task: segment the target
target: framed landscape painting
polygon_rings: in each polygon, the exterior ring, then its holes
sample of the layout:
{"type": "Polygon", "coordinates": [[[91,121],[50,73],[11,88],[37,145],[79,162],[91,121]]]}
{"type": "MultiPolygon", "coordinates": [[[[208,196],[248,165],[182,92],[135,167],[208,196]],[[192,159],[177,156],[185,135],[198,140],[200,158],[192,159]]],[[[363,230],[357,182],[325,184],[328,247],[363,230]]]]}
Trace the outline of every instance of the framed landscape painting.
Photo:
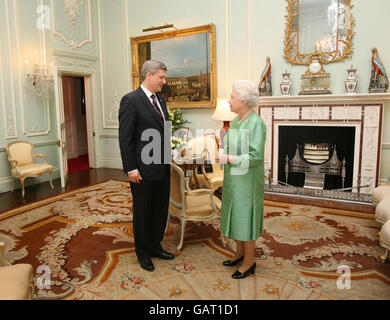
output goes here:
{"type": "Polygon", "coordinates": [[[152,59],[159,60],[167,65],[167,83],[161,92],[170,108],[215,108],[216,104],[216,69],[215,24],[208,25],[178,30],[168,31],[150,35],[131,38],[132,58],[132,70],[133,90],[137,89],[141,83],[140,78],[140,71],[144,61],[152,59]]]}

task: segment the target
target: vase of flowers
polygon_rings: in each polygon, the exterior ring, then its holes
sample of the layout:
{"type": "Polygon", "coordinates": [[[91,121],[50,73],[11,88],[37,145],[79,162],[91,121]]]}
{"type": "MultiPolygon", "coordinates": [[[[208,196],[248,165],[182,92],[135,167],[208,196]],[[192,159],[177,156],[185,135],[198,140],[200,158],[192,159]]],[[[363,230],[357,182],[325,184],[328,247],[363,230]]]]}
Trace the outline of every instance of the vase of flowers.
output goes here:
{"type": "Polygon", "coordinates": [[[176,109],[168,110],[169,118],[169,119],[172,123],[172,134],[174,134],[177,130],[185,127],[185,125],[190,123],[189,121],[185,120],[182,114],[182,111],[178,108],[176,109]]]}

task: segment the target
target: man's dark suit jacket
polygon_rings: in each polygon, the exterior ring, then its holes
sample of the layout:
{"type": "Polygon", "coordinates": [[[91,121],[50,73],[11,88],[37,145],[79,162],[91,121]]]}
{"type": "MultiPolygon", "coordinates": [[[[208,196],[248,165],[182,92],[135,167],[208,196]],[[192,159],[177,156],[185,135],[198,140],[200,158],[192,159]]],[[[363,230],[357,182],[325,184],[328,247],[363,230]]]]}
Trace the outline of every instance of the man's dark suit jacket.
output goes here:
{"type": "MultiPolygon", "coordinates": [[[[166,135],[164,138],[164,125],[149,99],[140,86],[138,89],[127,94],[121,100],[119,112],[119,141],[123,166],[123,170],[126,174],[130,171],[138,169],[142,178],[148,180],[158,180],[162,178],[169,168],[171,150],[170,135],[170,131],[166,131],[166,135]],[[148,164],[143,162],[141,155],[142,151],[145,146],[150,156],[158,156],[159,160],[155,163],[148,164]],[[155,129],[161,140],[154,140],[150,137],[145,141],[140,140],[143,134],[147,129],[155,129]],[[166,160],[164,165],[164,149],[167,153],[166,160]],[[157,147],[151,149],[152,144],[157,147]]],[[[157,93],[156,95],[158,99],[166,120],[169,119],[165,100],[157,93]]]]}

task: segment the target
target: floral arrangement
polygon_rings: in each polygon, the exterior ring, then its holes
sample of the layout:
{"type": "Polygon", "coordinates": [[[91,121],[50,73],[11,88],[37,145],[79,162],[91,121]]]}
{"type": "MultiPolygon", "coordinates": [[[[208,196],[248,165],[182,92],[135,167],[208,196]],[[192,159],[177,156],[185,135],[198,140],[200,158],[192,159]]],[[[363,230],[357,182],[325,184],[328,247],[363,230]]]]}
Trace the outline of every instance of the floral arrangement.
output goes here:
{"type": "Polygon", "coordinates": [[[190,121],[185,120],[180,109],[171,109],[173,110],[168,110],[169,118],[169,119],[172,123],[172,128],[171,145],[172,149],[175,149],[183,143],[185,142],[184,139],[173,136],[174,133],[178,130],[184,128],[186,124],[190,123],[190,121]]]}
{"type": "Polygon", "coordinates": [[[180,109],[171,109],[173,110],[168,110],[169,118],[169,119],[172,123],[172,134],[177,130],[185,127],[184,126],[184,125],[190,123],[189,121],[185,120],[180,109]]]}
{"type": "Polygon", "coordinates": [[[172,136],[171,137],[171,146],[172,150],[175,149],[183,142],[182,139],[172,136]]]}

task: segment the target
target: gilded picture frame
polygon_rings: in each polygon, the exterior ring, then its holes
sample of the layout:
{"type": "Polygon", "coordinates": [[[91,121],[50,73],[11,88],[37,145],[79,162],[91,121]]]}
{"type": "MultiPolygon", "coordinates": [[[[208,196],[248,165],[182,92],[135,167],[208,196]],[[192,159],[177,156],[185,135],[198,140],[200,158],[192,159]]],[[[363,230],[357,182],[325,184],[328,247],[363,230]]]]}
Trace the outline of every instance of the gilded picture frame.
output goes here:
{"type": "MultiPolygon", "coordinates": [[[[352,56],[353,50],[353,41],[355,21],[351,11],[353,7],[351,0],[338,0],[337,3],[342,5],[344,8],[345,17],[344,32],[341,37],[338,30],[335,35],[335,40],[336,46],[334,49],[322,50],[314,50],[314,42],[313,44],[313,52],[303,52],[300,44],[302,37],[300,33],[301,25],[301,14],[300,1],[304,0],[286,0],[287,4],[286,8],[287,14],[285,17],[286,22],[285,26],[284,49],[284,57],[289,63],[299,65],[308,65],[313,55],[321,54],[321,63],[326,64],[343,60],[352,56]]],[[[318,46],[321,41],[321,39],[318,39],[318,46]]]]}
{"type": "Polygon", "coordinates": [[[141,83],[140,74],[141,67],[146,60],[153,59],[159,60],[163,62],[167,65],[167,84],[163,87],[162,94],[166,100],[169,108],[216,108],[217,95],[216,52],[216,36],[214,24],[209,24],[201,26],[162,32],[138,37],[131,37],[132,73],[133,89],[136,90],[141,83]]]}

